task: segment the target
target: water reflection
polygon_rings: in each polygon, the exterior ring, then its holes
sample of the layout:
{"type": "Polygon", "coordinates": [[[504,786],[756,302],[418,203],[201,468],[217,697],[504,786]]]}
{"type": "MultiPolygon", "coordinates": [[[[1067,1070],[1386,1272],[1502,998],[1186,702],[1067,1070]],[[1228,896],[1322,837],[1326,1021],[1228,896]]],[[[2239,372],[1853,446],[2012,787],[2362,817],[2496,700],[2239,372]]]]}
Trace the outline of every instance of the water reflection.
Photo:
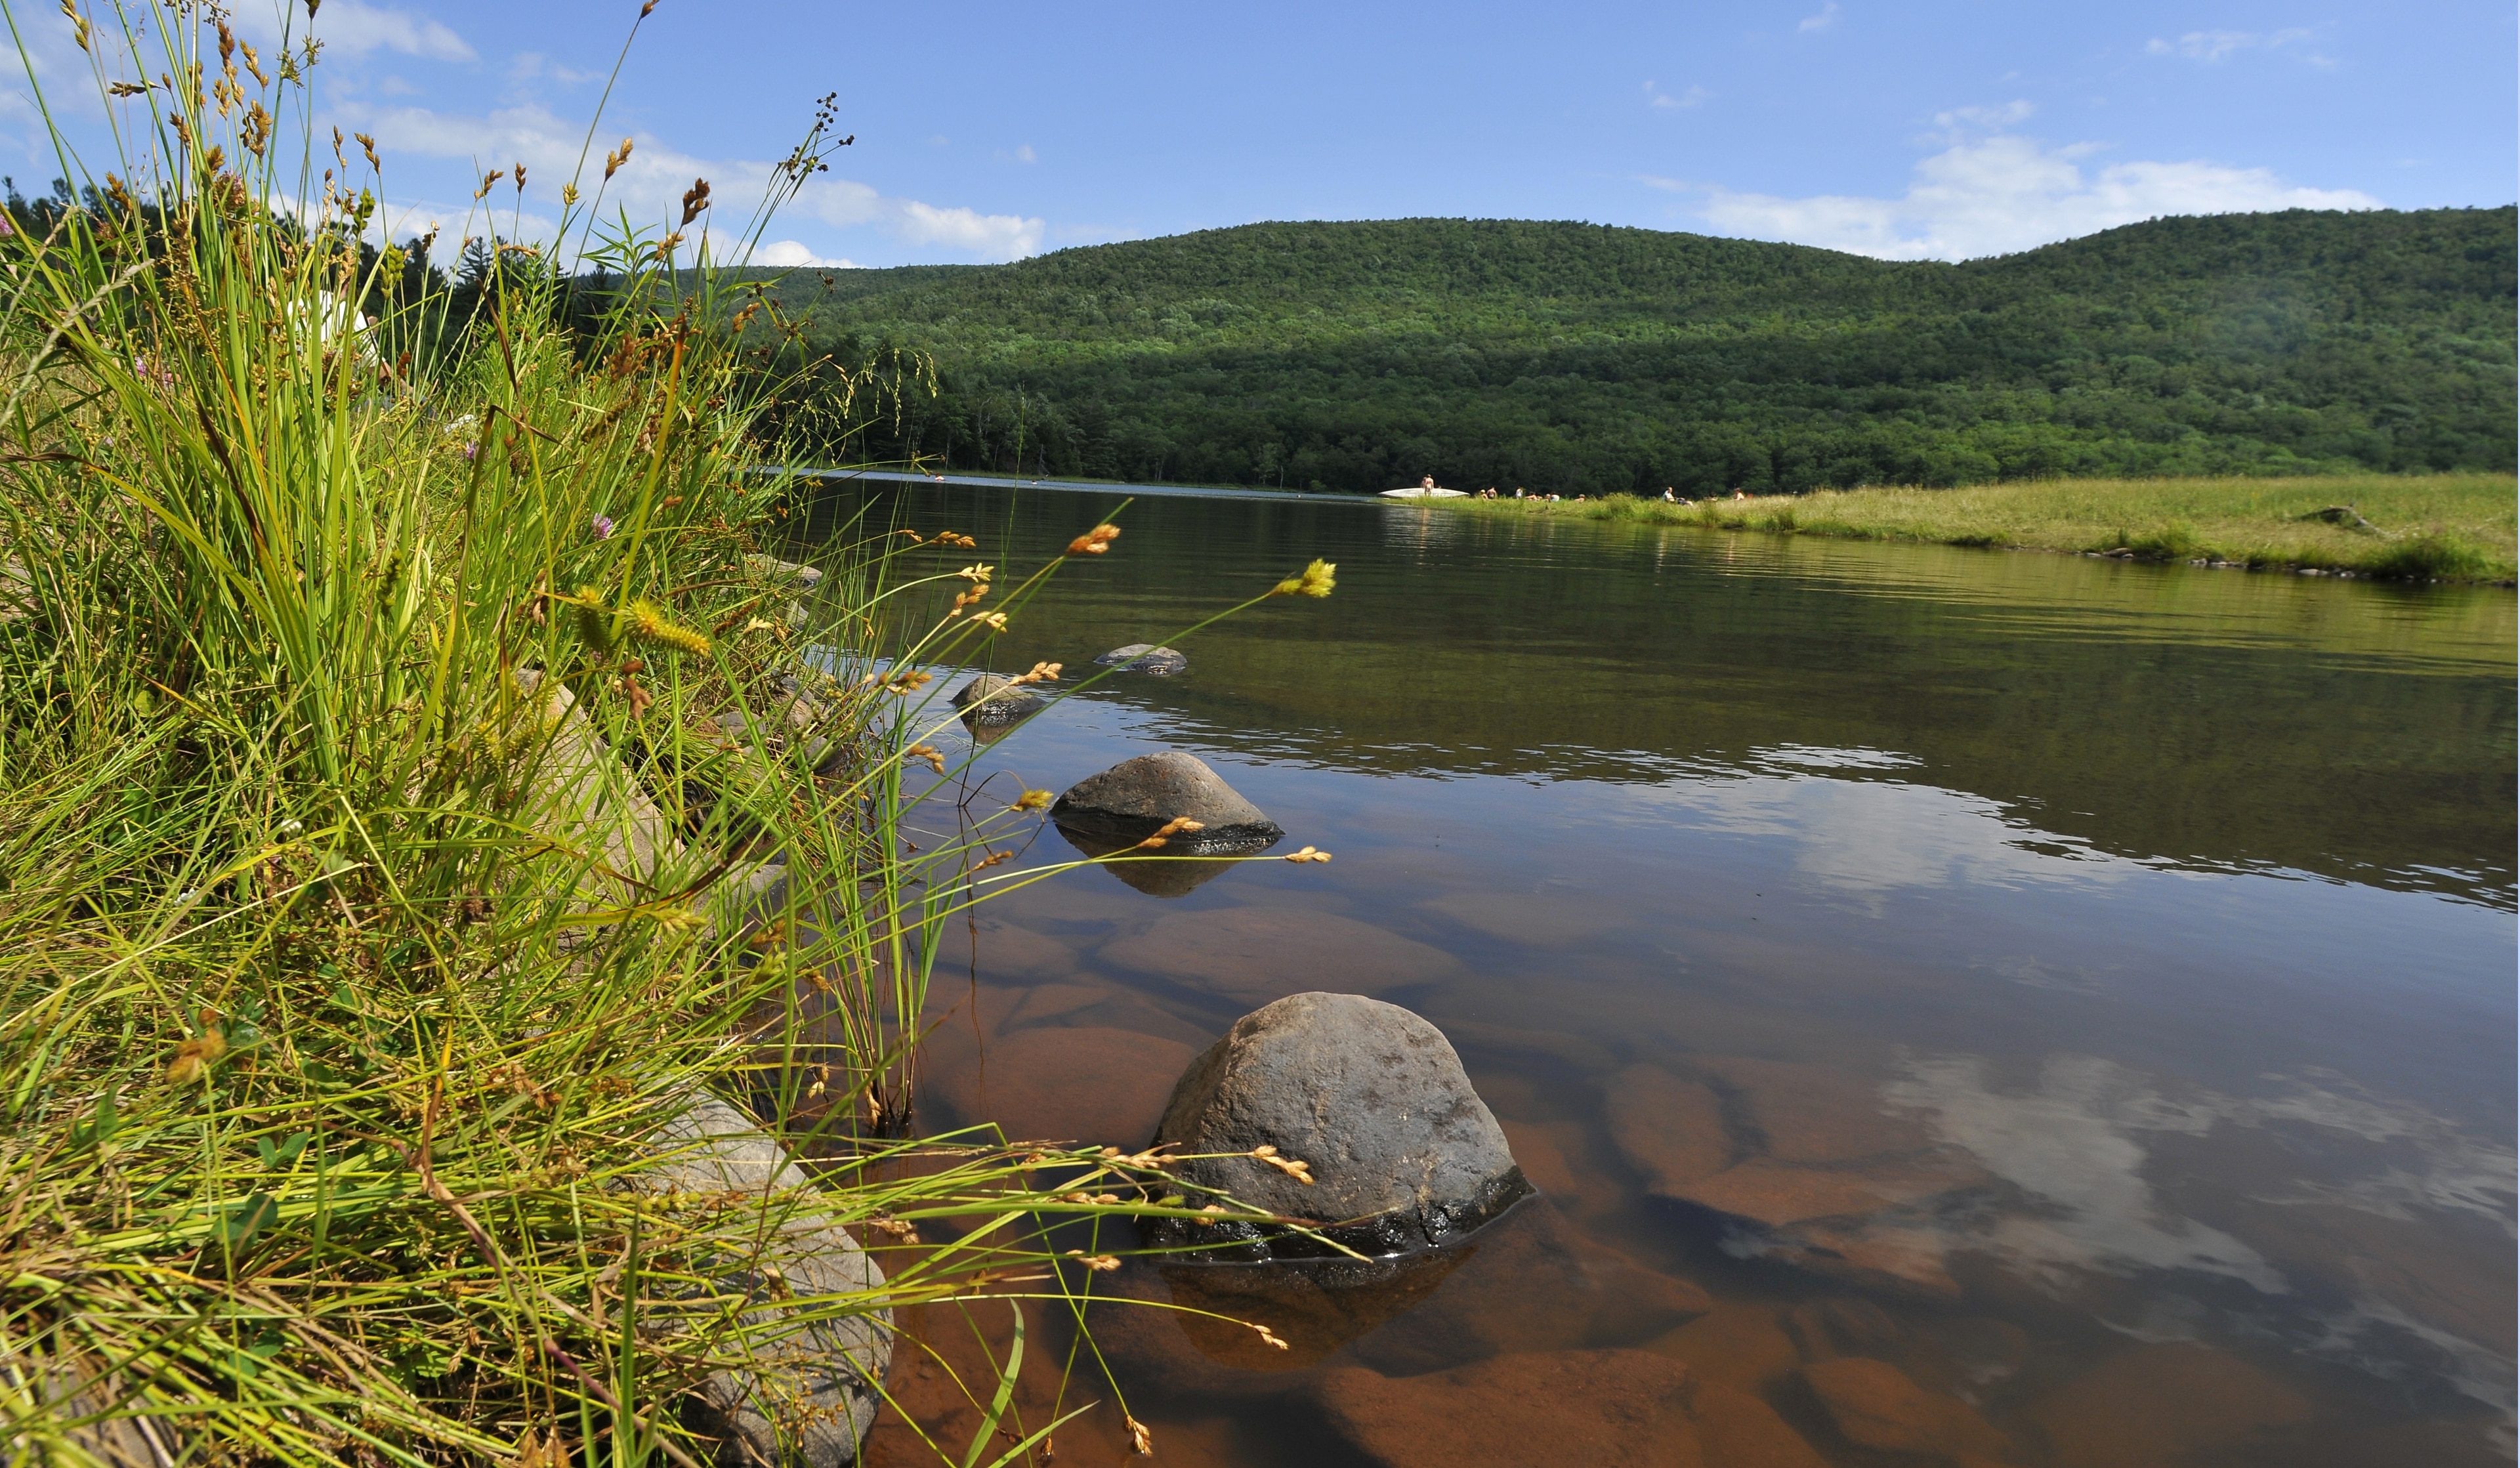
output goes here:
{"type": "MultiPolygon", "coordinates": [[[[1706,1461],[1877,1461],[1832,1412],[1832,1359],[1882,1362],[2002,1461],[2079,1464],[2507,1462],[2512,1396],[2514,706],[2510,599],[1995,555],[1466,520],[1408,508],[1153,501],[1133,509],[1126,554],[1060,585],[1021,621],[1003,661],[1066,660],[1185,626],[1238,587],[1321,556],[1340,562],[1340,595],[1315,608],[1273,605],[1199,636],[1183,680],[1110,682],[1046,709],[985,762],[1052,789],[1156,747],[1192,750],[1333,867],[1246,864],[1230,881],[1073,877],[997,903],[945,953],[921,1120],[1139,1145],[1180,1067],[1247,1008],[1307,988],[1372,994],[1424,1013],[1451,1037],[1547,1202],[1431,1281],[1313,1285],[1131,1271],[1141,1299],[1212,1298],[1309,1333],[1302,1361],[1226,1327],[1102,1317],[1134,1407],[1180,1458],[1257,1465],[1321,1456],[1295,1422],[1367,1399],[1399,1415],[1500,1352],[1546,1372],[1613,1350],[1688,1361],[1704,1406],[1687,1424],[1706,1461]]],[[[968,525],[1012,564],[1093,521],[1099,502],[961,492],[916,514],[968,525]]]]}

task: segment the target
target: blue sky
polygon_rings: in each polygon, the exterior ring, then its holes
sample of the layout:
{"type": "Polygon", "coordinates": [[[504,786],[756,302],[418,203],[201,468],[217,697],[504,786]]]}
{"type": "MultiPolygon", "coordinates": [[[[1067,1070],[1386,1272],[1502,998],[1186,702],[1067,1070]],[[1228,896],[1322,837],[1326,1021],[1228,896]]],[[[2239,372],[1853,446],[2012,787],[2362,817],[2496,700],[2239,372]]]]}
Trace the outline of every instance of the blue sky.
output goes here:
{"type": "MultiPolygon", "coordinates": [[[[1786,240],[1899,258],[1961,258],[2017,249],[2154,215],[2263,208],[2505,204],[2517,196],[2515,8],[2504,3],[2138,3],[2094,6],[1803,0],[1689,5],[847,5],[661,0],[640,33],[597,131],[596,156],[627,135],[638,145],[611,197],[647,220],[664,216],[695,176],[713,180],[723,229],[807,124],[817,98],[836,91],[840,130],[857,136],[767,236],[774,261],[882,264],[1000,260],[1073,245],[1271,219],[1456,216],[1567,219],[1786,240]]],[[[459,230],[481,171],[528,162],[522,233],[548,227],[637,4],[320,0],[317,117],[377,136],[396,219],[459,230]]],[[[67,21],[41,0],[10,0],[36,69],[63,95],[83,84],[67,21]]],[[[0,107],[0,156],[25,185],[56,173],[22,103],[0,107]]],[[[268,37],[276,0],[237,0],[240,29],[268,37]]]]}

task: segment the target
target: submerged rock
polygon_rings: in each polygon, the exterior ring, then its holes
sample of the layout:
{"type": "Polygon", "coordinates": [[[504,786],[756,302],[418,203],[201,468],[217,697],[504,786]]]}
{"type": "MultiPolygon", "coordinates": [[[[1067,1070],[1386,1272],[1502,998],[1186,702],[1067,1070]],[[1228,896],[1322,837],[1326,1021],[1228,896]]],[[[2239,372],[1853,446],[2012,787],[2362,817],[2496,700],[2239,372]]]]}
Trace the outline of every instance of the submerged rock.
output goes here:
{"type": "Polygon", "coordinates": [[[1062,1026],[1017,1029],[975,1052],[968,1065],[940,1066],[932,1081],[934,1096],[964,1125],[998,1122],[1010,1137],[1065,1142],[1131,1144],[1145,1135],[1167,1102],[1162,1077],[1194,1057],[1192,1046],[1152,1035],[1108,1026],[1062,1026]]]}
{"type": "Polygon", "coordinates": [[[1177,750],[1133,758],[1071,786],[1053,806],[1051,816],[1061,827],[1109,842],[1137,843],[1182,817],[1199,823],[1199,830],[1176,832],[1163,849],[1167,855],[1213,855],[1262,851],[1282,837],[1284,829],[1232,788],[1204,761],[1177,750]]]}
{"type": "Polygon", "coordinates": [[[1366,1461],[1383,1468],[1497,1468],[1540,1462],[1585,1464],[1592,1468],[1672,1468],[1701,1461],[1697,1433],[1688,1415],[1689,1380],[1685,1365],[1637,1350],[1515,1354],[1449,1371],[1394,1379],[1353,1367],[1325,1374],[1316,1390],[1323,1425],[1366,1461]]]}
{"type": "MultiPolygon", "coordinates": [[[[1186,1154],[1235,1153],[1183,1163],[1174,1175],[1194,1186],[1221,1190],[1246,1205],[1318,1226],[1318,1231],[1368,1257],[1387,1257],[1456,1242],[1532,1192],[1491,1113],[1472,1089],[1452,1046],[1432,1025],[1408,1010],[1354,995],[1304,993],[1278,1001],[1238,1020],[1227,1036],[1194,1061],[1177,1084],[1154,1137],[1186,1154]],[[1276,1149],[1274,1158],[1247,1155],[1264,1146],[1276,1149]]],[[[1280,1226],[1153,1219],[1143,1225],[1152,1243],[1221,1259],[1306,1258],[1328,1253],[1319,1242],[1280,1226]]]]}
{"type": "Polygon", "coordinates": [[[1186,671],[1188,663],[1186,655],[1171,647],[1140,643],[1112,649],[1093,659],[1096,665],[1160,677],[1175,676],[1186,671]]]}
{"type": "Polygon", "coordinates": [[[1887,1112],[1877,1091],[1858,1079],[1831,1068],[1735,1057],[1704,1057],[1693,1062],[1697,1080],[1636,1066],[1614,1079],[1608,1109],[1612,1139],[1654,1195],[1716,1215],[1727,1230],[1727,1245],[1865,1286],[1950,1299],[1959,1291],[1947,1263],[1958,1236],[1950,1223],[1978,1204],[1994,1179],[1961,1149],[1939,1143],[1916,1121],[1887,1112]]]}
{"type": "Polygon", "coordinates": [[[1847,1357],[1803,1367],[1802,1380],[1841,1435],[1855,1446],[1882,1452],[1933,1455],[1945,1458],[2002,1458],[2011,1450],[2008,1440],[1964,1403],[1952,1397],[1926,1391],[1893,1364],[1873,1358],[1847,1357]]]}
{"type": "Polygon", "coordinates": [[[1006,676],[984,673],[973,677],[953,695],[951,702],[968,725],[997,727],[1011,726],[1046,707],[1043,699],[1006,676]]]}
{"type": "MultiPolygon", "coordinates": [[[[2138,1346],[2074,1378],[2028,1408],[2027,1418],[2047,1433],[2059,1468],[2106,1468],[2116,1464],[2228,1461],[2254,1455],[2232,1448],[2264,1446],[2251,1440],[2315,1418],[2315,1405],[2297,1392],[2229,1355],[2191,1342],[2138,1346]]],[[[2425,1453],[2402,1444],[2403,1461],[2422,1461],[2425,1453]]]]}
{"type": "Polygon", "coordinates": [[[1351,917],[1309,910],[1244,908],[1169,913],[1141,932],[1105,943],[1097,954],[1102,961],[1182,984],[1253,1007],[1298,992],[1328,987],[1372,996],[1404,986],[1447,980],[1462,971],[1459,959],[1444,952],[1351,917]]]}

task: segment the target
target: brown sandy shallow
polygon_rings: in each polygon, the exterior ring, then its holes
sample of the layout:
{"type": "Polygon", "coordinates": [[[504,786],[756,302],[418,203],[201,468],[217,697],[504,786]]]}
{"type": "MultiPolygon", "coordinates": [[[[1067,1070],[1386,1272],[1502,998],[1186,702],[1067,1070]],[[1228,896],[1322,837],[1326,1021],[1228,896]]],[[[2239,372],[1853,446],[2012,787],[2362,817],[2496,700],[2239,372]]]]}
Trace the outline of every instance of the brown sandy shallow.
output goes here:
{"type": "MultiPolygon", "coordinates": [[[[2065,1296],[1970,1254],[1947,1221],[2016,1207],[1967,1156],[1882,1099],[1876,1081],[1856,1068],[1748,1055],[1691,1055],[1684,1065],[1608,1068],[1590,1041],[1472,1022],[1460,1037],[1466,1054],[1524,1053],[1534,1066],[1477,1078],[1543,1196],[1459,1249],[1339,1280],[1259,1269],[1129,1268],[1093,1278],[1091,1320],[1107,1378],[1063,1306],[997,1301],[904,1312],[893,1396],[866,1453],[873,1466],[963,1459],[1021,1308],[1029,1345],[1010,1425],[1019,1435],[1090,1401],[1057,1437],[1057,1461],[1131,1461],[1130,1419],[1150,1429],[1154,1461],[1238,1468],[1290,1461],[1386,1465],[1586,1462],[1784,1468],[2178,1468],[2498,1462],[2485,1414],[2374,1420],[2367,1398],[2350,1409],[2280,1350],[2137,1338],[2076,1326],[2125,1282],[2083,1279],[2065,1296]],[[1573,1070],[1603,1075],[1593,1101],[1554,1079],[1573,1070]],[[1266,1323],[1290,1349],[1275,1350],[1247,1322],[1266,1323]],[[1625,1237],[1681,1242],[1624,1249],[1625,1237]]],[[[1201,1005],[1277,998],[1291,972],[1341,973],[1361,955],[1393,986],[1450,974],[1450,956],[1335,913],[1229,910],[1139,920],[1098,947],[1001,922],[979,937],[976,983],[938,983],[921,1116],[925,1131],[992,1120],[1015,1135],[1135,1144],[1148,1135],[1173,1082],[1207,1038],[1201,1005]]],[[[2363,1212],[2307,1205],[2274,1218],[2354,1287],[2393,1291],[2421,1308],[2465,1274],[2423,1254],[2423,1232],[2363,1212]]]]}

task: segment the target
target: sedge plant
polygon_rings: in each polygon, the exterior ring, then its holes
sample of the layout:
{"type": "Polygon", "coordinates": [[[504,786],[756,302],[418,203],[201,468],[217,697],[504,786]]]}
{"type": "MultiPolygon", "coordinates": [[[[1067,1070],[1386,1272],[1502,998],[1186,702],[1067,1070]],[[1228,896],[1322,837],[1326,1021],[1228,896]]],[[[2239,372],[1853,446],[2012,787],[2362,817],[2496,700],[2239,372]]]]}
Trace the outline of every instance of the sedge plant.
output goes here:
{"type": "MultiPolygon", "coordinates": [[[[783,556],[791,483],[757,472],[763,380],[742,349],[746,293],[716,271],[704,184],[655,230],[597,213],[627,144],[562,185],[561,238],[534,247],[501,239],[490,205],[524,206],[524,167],[483,181],[470,289],[447,291],[411,252],[371,242],[385,184],[373,140],[317,133],[305,87],[320,51],[299,35],[261,55],[208,7],[66,8],[112,122],[112,166],[91,172],[57,132],[69,197],[0,237],[0,1428],[14,1460],[120,1461],[692,1463],[706,1455],[678,1405],[696,1381],[795,1350],[796,1323],[993,1295],[1066,1297],[1044,1230],[1078,1214],[1235,1212],[1168,1185],[1161,1157],[910,1137],[918,1021],[938,924],[1017,875],[990,859],[1047,801],[1025,791],[918,853],[903,831],[945,763],[929,737],[926,681],[982,653],[1025,585],[979,610],[978,546],[960,534],[857,536],[823,556],[824,581],[783,556]],[[824,1181],[740,1199],[652,1186],[674,1152],[657,1134],[705,1091],[812,1132],[824,1181]],[[844,1224],[883,1258],[877,1284],[764,1310],[733,1288],[797,1210],[844,1224]],[[890,645],[903,588],[960,581],[961,614],[890,645]]],[[[828,106],[726,255],[734,260],[832,146],[828,106]]],[[[1327,566],[1264,594],[1327,594],[1327,566]]],[[[1006,1460],[985,1439],[952,1446],[952,1461],[1006,1460]]]]}

